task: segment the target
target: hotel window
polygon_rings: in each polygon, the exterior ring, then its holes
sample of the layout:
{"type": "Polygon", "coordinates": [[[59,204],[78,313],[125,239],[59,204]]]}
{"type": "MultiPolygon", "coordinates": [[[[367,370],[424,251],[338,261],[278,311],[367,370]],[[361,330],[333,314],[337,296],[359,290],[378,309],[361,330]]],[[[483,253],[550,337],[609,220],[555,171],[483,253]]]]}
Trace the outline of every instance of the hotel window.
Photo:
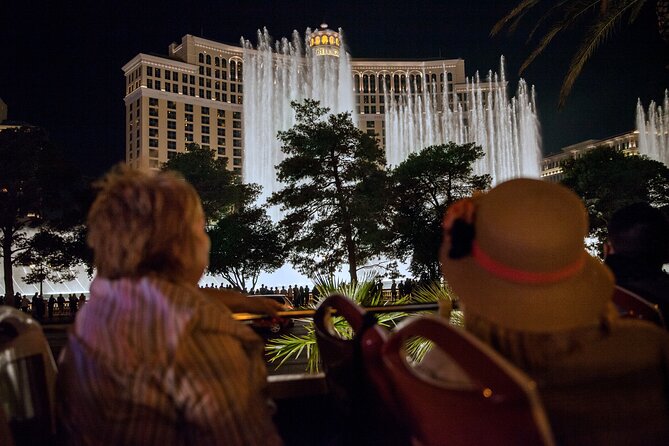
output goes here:
{"type": "Polygon", "coordinates": [[[206,64],[211,64],[211,55],[207,54],[206,57],[206,64]]]}
{"type": "MultiPolygon", "coordinates": [[[[169,150],[167,153],[167,157],[169,161],[170,160],[174,158],[177,154],[177,152],[173,150],[169,150]]],[[[176,146],[175,144],[175,148],[176,150],[176,146]]],[[[169,147],[169,142],[168,145],[169,147]]]]}
{"type": "Polygon", "coordinates": [[[204,66],[200,66],[198,70],[198,72],[200,75],[204,75],[204,66]]]}
{"type": "Polygon", "coordinates": [[[366,121],[366,128],[374,128],[375,126],[375,122],[373,121],[366,121]]]}
{"type": "Polygon", "coordinates": [[[193,124],[186,124],[184,125],[185,131],[192,132],[193,130],[193,124]]]}
{"type": "Polygon", "coordinates": [[[369,113],[369,106],[364,106],[364,113],[367,114],[369,113]]]}
{"type": "Polygon", "coordinates": [[[241,119],[241,112],[233,112],[233,119],[241,119]]]}
{"type": "Polygon", "coordinates": [[[227,91],[227,82],[222,82],[221,89],[223,91],[227,91]]]}
{"type": "Polygon", "coordinates": [[[242,71],[242,61],[238,62],[238,81],[241,82],[242,82],[243,78],[242,71]]]}
{"type": "Polygon", "coordinates": [[[188,112],[193,112],[193,105],[191,104],[185,104],[185,111],[188,112]]]}
{"type": "Polygon", "coordinates": [[[222,93],[221,96],[221,101],[226,102],[227,102],[227,95],[226,93],[222,93]]]}
{"type": "Polygon", "coordinates": [[[380,108],[379,112],[382,114],[386,113],[385,112],[385,108],[384,106],[380,106],[380,108]]]}
{"type": "Polygon", "coordinates": [[[226,134],[226,129],[224,128],[218,128],[217,131],[217,135],[220,136],[225,136],[226,134]]]}
{"type": "Polygon", "coordinates": [[[241,121],[234,120],[233,123],[233,128],[240,128],[242,127],[241,122],[241,121]]]}
{"type": "Polygon", "coordinates": [[[207,88],[211,88],[211,81],[210,79],[206,79],[206,86],[207,88]]]}
{"type": "Polygon", "coordinates": [[[158,106],[158,99],[156,98],[149,98],[149,105],[152,106],[158,106]]]}
{"type": "Polygon", "coordinates": [[[165,78],[166,80],[170,80],[171,78],[171,72],[169,70],[165,70],[165,78]]]}
{"type": "Polygon", "coordinates": [[[375,131],[373,129],[369,129],[366,131],[367,135],[371,136],[375,136],[375,131]]]}
{"type": "Polygon", "coordinates": [[[221,96],[220,92],[216,91],[215,94],[215,99],[216,101],[220,101],[220,96],[221,96]]]}
{"type": "Polygon", "coordinates": [[[189,113],[186,113],[185,116],[185,121],[189,122],[193,122],[193,114],[189,113]]]}
{"type": "Polygon", "coordinates": [[[372,93],[376,93],[376,76],[372,75],[369,80],[370,82],[370,92],[372,93]]]}
{"type": "Polygon", "coordinates": [[[176,111],[173,111],[171,110],[167,112],[167,115],[168,119],[176,119],[176,111]]]}
{"type": "Polygon", "coordinates": [[[211,76],[211,72],[212,72],[210,67],[206,67],[206,74],[207,76],[211,76]]]}
{"type": "Polygon", "coordinates": [[[149,146],[152,147],[158,147],[158,139],[149,139],[149,146]]]}
{"type": "Polygon", "coordinates": [[[146,67],[146,72],[147,76],[153,76],[153,67],[149,66],[146,67]]]}
{"type": "Polygon", "coordinates": [[[201,147],[202,149],[207,150],[211,150],[209,145],[207,144],[203,144],[201,147]]]}
{"type": "Polygon", "coordinates": [[[215,71],[215,77],[216,79],[220,79],[220,71],[221,70],[217,69],[215,71]]]}
{"type": "Polygon", "coordinates": [[[161,81],[157,80],[155,82],[155,89],[160,90],[161,88],[161,81]]]}
{"type": "Polygon", "coordinates": [[[198,82],[199,84],[199,86],[204,86],[204,78],[202,77],[200,77],[198,82]]]}
{"type": "Polygon", "coordinates": [[[236,92],[236,84],[232,83],[230,85],[230,91],[232,92],[236,92]]]}
{"type": "Polygon", "coordinates": [[[206,97],[207,99],[211,99],[212,97],[211,90],[207,90],[206,93],[206,97]]]}
{"type": "Polygon", "coordinates": [[[242,145],[242,141],[237,139],[234,139],[233,142],[233,147],[241,147],[242,145]]]}
{"type": "Polygon", "coordinates": [[[225,120],[221,118],[218,118],[217,121],[217,125],[221,127],[224,126],[225,126],[225,120]]]}
{"type": "Polygon", "coordinates": [[[149,88],[153,88],[153,83],[152,79],[147,79],[147,87],[149,88]]]}
{"type": "Polygon", "coordinates": [[[189,84],[193,84],[194,86],[195,82],[195,77],[194,75],[190,75],[189,78],[189,84]]]}
{"type": "Polygon", "coordinates": [[[159,151],[156,149],[149,149],[149,157],[156,158],[158,158],[159,154],[159,151]]]}
{"type": "Polygon", "coordinates": [[[223,58],[221,60],[221,66],[222,68],[226,68],[227,66],[227,60],[223,58]]]}
{"type": "Polygon", "coordinates": [[[195,88],[193,87],[189,87],[189,95],[191,96],[195,96],[195,88]]]}
{"type": "Polygon", "coordinates": [[[364,75],[363,78],[363,91],[364,93],[368,93],[369,91],[369,77],[368,75],[364,75]]]}
{"type": "Polygon", "coordinates": [[[217,151],[218,155],[225,155],[225,151],[226,151],[225,147],[218,147],[217,151]]]}
{"type": "Polygon", "coordinates": [[[204,63],[204,55],[203,53],[199,53],[198,59],[199,63],[204,63]]]}
{"type": "Polygon", "coordinates": [[[172,74],[172,79],[174,82],[178,82],[178,74],[175,70],[172,74]]]}
{"type": "Polygon", "coordinates": [[[242,162],[241,158],[233,158],[233,165],[238,166],[242,165],[241,164],[241,160],[242,162]]]}
{"type": "Polygon", "coordinates": [[[237,97],[235,95],[231,95],[230,98],[230,102],[234,104],[238,103],[237,102],[237,97]]]}
{"type": "Polygon", "coordinates": [[[242,137],[241,130],[233,130],[233,137],[236,138],[240,138],[242,137]]]}
{"type": "Polygon", "coordinates": [[[166,82],[165,85],[165,90],[166,92],[170,92],[171,90],[171,84],[166,82]]]}
{"type": "Polygon", "coordinates": [[[220,66],[220,61],[219,57],[215,57],[214,62],[215,66],[220,66]]]}
{"type": "Polygon", "coordinates": [[[201,114],[204,115],[208,115],[210,114],[210,110],[209,107],[203,107],[205,106],[201,107],[201,114]]]}
{"type": "Polygon", "coordinates": [[[221,137],[218,137],[217,140],[217,144],[220,146],[224,146],[225,144],[225,138],[221,137]]]}
{"type": "Polygon", "coordinates": [[[182,87],[182,93],[183,95],[187,95],[188,91],[188,87],[184,85],[182,87]]]}
{"type": "Polygon", "coordinates": [[[233,149],[233,156],[237,157],[241,157],[242,155],[242,150],[238,148],[234,148],[236,149],[233,149]]]}
{"type": "Polygon", "coordinates": [[[221,74],[221,79],[223,80],[227,80],[227,71],[222,71],[221,74]]]}
{"type": "Polygon", "coordinates": [[[182,83],[188,83],[188,75],[184,73],[182,75],[182,83]]]}
{"type": "Polygon", "coordinates": [[[158,136],[158,129],[154,128],[150,128],[149,131],[149,136],[153,138],[157,138],[158,136]]]}
{"type": "Polygon", "coordinates": [[[354,77],[354,91],[357,93],[361,92],[360,91],[360,75],[356,74],[354,77]]]}
{"type": "Polygon", "coordinates": [[[225,110],[218,109],[216,112],[217,117],[220,118],[225,117],[225,110]]]}
{"type": "Polygon", "coordinates": [[[158,119],[152,118],[150,118],[149,121],[149,126],[156,127],[158,127],[159,126],[158,121],[158,119]]]}
{"type": "Polygon", "coordinates": [[[199,97],[205,98],[204,97],[204,89],[199,89],[199,97]]]}
{"type": "Polygon", "coordinates": [[[230,79],[234,81],[235,79],[236,81],[236,70],[237,64],[234,60],[230,62],[230,79]]]}
{"type": "Polygon", "coordinates": [[[155,71],[155,76],[156,78],[160,78],[161,76],[161,70],[160,68],[156,68],[155,71]]]}
{"type": "Polygon", "coordinates": [[[201,133],[204,134],[208,134],[210,133],[210,129],[209,126],[201,126],[201,133]]]}
{"type": "Polygon", "coordinates": [[[176,110],[176,102],[167,100],[167,108],[172,110],[176,110]]]}
{"type": "Polygon", "coordinates": [[[150,108],[149,111],[149,116],[157,117],[159,116],[159,112],[157,108],[150,108]]]}
{"type": "Polygon", "coordinates": [[[209,116],[201,116],[201,123],[204,124],[208,124],[210,123],[209,116]]]}
{"type": "Polygon", "coordinates": [[[188,142],[192,142],[194,141],[193,134],[191,133],[185,133],[185,141],[188,142]]]}
{"type": "Polygon", "coordinates": [[[176,129],[176,121],[170,120],[167,123],[167,128],[170,129],[176,129]]]}
{"type": "Polygon", "coordinates": [[[210,142],[210,137],[207,135],[202,135],[202,143],[205,144],[209,144],[210,142]]]}
{"type": "Polygon", "coordinates": [[[171,130],[167,132],[167,138],[172,140],[176,139],[176,131],[171,130]]]}

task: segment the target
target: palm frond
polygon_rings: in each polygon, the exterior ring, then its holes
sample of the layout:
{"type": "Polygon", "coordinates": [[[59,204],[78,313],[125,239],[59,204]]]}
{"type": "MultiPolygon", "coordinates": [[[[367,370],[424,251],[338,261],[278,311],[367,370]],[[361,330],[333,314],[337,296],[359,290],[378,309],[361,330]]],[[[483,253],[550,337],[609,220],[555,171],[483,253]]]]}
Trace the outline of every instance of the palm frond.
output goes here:
{"type": "Polygon", "coordinates": [[[299,336],[291,334],[289,335],[283,335],[277,338],[272,339],[268,341],[265,347],[268,357],[268,361],[271,363],[279,362],[276,366],[277,369],[289,359],[299,358],[304,351],[308,358],[316,342],[312,332],[299,336]]]}
{"type": "Polygon", "coordinates": [[[505,16],[496,23],[491,30],[490,35],[493,36],[497,34],[505,27],[507,23],[515,19],[519,16],[521,16],[531,8],[537,5],[542,0],[523,0],[505,16]]]}
{"type": "Polygon", "coordinates": [[[585,37],[581,46],[572,60],[562,85],[559,97],[558,107],[561,108],[565,105],[567,97],[571,91],[576,80],[580,74],[585,64],[591,57],[594,52],[611,34],[614,30],[615,26],[619,24],[624,14],[638,6],[638,2],[643,2],[646,0],[632,0],[630,1],[617,3],[609,8],[605,15],[601,16],[594,25],[590,28],[585,37]]]}
{"type": "MultiPolygon", "coordinates": [[[[557,35],[574,25],[580,20],[584,18],[585,14],[593,9],[601,0],[587,0],[583,1],[565,0],[552,8],[541,18],[543,19],[548,17],[562,7],[566,7],[562,19],[554,23],[541,39],[539,43],[525,60],[519,69],[519,73],[523,73],[536,58],[541,54],[557,35]]],[[[539,25],[538,23],[529,35],[528,40],[532,38],[539,25]]]]}

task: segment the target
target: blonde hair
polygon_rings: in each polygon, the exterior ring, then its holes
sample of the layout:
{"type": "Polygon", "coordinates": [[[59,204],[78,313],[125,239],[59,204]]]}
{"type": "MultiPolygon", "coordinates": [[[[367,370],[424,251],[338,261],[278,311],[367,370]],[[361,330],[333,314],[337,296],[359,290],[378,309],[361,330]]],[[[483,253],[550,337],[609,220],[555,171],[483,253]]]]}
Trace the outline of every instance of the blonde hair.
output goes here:
{"type": "Polygon", "coordinates": [[[98,275],[111,279],[125,277],[136,278],[148,275],[158,275],[173,281],[183,281],[187,265],[195,258],[196,243],[192,227],[193,221],[203,213],[197,192],[183,177],[173,172],[144,173],[119,164],[95,184],[99,192],[88,214],[88,245],[94,250],[94,262],[98,275]]]}

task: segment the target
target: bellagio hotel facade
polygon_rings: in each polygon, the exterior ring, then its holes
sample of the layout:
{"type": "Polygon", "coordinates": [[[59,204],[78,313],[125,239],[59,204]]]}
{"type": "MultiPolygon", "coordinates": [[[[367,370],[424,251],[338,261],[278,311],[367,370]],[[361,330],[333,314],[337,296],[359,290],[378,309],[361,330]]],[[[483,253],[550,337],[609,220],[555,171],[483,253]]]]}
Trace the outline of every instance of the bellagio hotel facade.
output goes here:
{"type": "MultiPolygon", "coordinates": [[[[244,137],[243,118],[244,86],[243,48],[225,44],[186,34],[180,44],[171,43],[166,57],[140,53],[123,66],[125,81],[126,164],[142,170],[157,169],[177,153],[184,152],[187,144],[196,143],[215,152],[217,156],[228,158],[228,169],[240,172],[244,161],[244,137]]],[[[460,59],[412,61],[353,59],[351,63],[355,98],[360,128],[370,134],[378,134],[380,144],[385,145],[385,108],[382,82],[388,86],[421,89],[431,85],[451,103],[457,94],[462,96],[466,90],[464,61],[460,59]]],[[[329,30],[322,29],[311,35],[335,33],[329,30]]]]}

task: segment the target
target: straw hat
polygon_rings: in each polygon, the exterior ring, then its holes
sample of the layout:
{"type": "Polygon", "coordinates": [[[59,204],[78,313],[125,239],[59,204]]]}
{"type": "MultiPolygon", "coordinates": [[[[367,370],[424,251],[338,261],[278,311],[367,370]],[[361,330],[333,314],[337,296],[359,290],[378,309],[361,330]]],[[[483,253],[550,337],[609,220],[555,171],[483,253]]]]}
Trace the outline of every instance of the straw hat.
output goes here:
{"type": "Polygon", "coordinates": [[[563,186],[532,179],[515,179],[498,185],[488,193],[450,206],[444,219],[445,236],[441,251],[442,271],[446,280],[464,304],[465,312],[476,314],[502,327],[526,331],[541,332],[563,330],[599,323],[613,294],[614,282],[612,274],[603,263],[586,252],[584,242],[588,229],[587,213],[579,197],[563,186]],[[473,229],[462,254],[463,236],[462,225],[473,229]]]}

